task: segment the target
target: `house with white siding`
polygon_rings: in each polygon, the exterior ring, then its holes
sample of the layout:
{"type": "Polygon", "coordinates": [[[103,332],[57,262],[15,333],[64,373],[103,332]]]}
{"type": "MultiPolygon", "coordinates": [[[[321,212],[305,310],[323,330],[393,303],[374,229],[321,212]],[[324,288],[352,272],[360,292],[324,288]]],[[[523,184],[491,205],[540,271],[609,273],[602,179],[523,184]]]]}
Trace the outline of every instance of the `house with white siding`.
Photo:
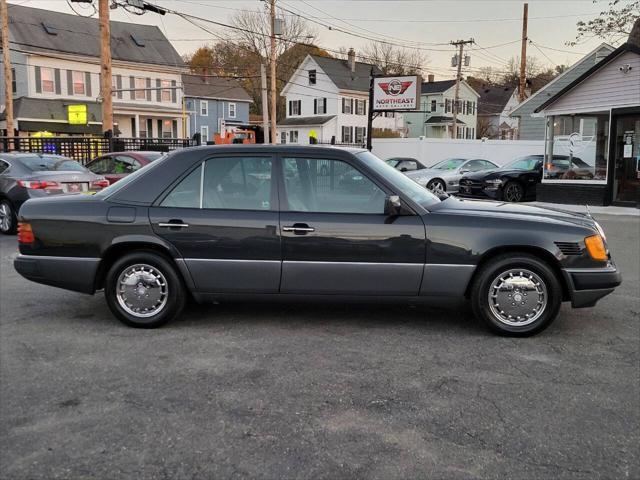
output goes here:
{"type": "MultiPolygon", "coordinates": [[[[100,57],[98,19],[11,4],[9,8],[9,36],[12,48],[11,57],[14,67],[14,129],[20,136],[28,136],[44,130],[57,135],[87,135],[103,133],[101,122],[100,57]],[[85,106],[87,111],[86,124],[77,124],[69,121],[69,106],[85,106]]],[[[182,104],[181,75],[186,69],[180,56],[159,29],[154,26],[111,21],[112,74],[114,135],[126,137],[182,137],[182,104]]],[[[1,86],[0,98],[4,99],[4,85],[1,86]]]]}
{"type": "MultiPolygon", "coordinates": [[[[367,129],[368,99],[371,73],[380,74],[380,70],[373,65],[355,61],[355,52],[351,49],[346,60],[336,58],[308,55],[302,62],[284,87],[281,93],[286,99],[286,118],[278,122],[278,143],[308,144],[312,135],[320,143],[350,143],[365,144],[368,133],[367,129]]],[[[390,112],[373,119],[373,128],[389,130],[400,136],[404,131],[403,114],[390,112]]]]}

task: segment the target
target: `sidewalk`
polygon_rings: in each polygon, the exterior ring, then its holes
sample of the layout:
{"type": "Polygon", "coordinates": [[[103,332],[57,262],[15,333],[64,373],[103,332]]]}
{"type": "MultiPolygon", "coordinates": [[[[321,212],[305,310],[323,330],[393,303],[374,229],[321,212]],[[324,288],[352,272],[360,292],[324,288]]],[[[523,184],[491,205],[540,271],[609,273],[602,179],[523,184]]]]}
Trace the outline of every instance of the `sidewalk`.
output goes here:
{"type": "MultiPolygon", "coordinates": [[[[597,214],[616,215],[640,217],[640,209],[629,207],[607,206],[589,206],[589,209],[592,214],[597,214]]],[[[555,203],[533,202],[528,202],[527,204],[531,205],[561,209],[574,212],[586,213],[586,205],[557,204],[555,203]]]]}

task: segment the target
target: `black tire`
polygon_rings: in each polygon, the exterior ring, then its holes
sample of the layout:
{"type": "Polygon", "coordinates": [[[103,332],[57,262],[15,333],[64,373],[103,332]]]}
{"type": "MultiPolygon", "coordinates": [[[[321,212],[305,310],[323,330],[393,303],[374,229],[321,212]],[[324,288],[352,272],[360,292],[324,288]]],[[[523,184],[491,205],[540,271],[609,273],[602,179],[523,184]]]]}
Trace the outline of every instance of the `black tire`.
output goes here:
{"type": "Polygon", "coordinates": [[[512,202],[520,202],[524,200],[524,194],[525,194],[523,186],[519,182],[515,181],[509,181],[503,186],[502,193],[502,197],[503,201],[512,202]]]}
{"type": "MultiPolygon", "coordinates": [[[[126,255],[115,262],[110,268],[106,276],[104,292],[107,303],[114,316],[129,327],[144,328],[157,328],[179,316],[185,305],[186,301],[185,289],[182,281],[171,262],[160,254],[150,251],[137,251],[126,255]],[[132,313],[133,307],[129,305],[130,311],[126,309],[124,305],[128,305],[125,300],[119,300],[118,291],[119,280],[125,272],[135,266],[151,266],[151,271],[160,274],[163,278],[157,280],[157,284],[166,286],[165,294],[161,296],[164,302],[159,308],[156,314],[140,312],[136,315],[132,313]],[[141,317],[142,314],[150,316],[141,317]]],[[[142,274],[151,275],[142,269],[142,274]]],[[[132,297],[137,293],[128,292],[132,297]]],[[[164,288],[160,287],[158,291],[162,292],[164,288]]],[[[153,291],[155,296],[160,293],[153,291]]],[[[147,282],[148,286],[154,282],[147,282]]]]}
{"type": "MultiPolygon", "coordinates": [[[[475,277],[471,289],[471,304],[475,317],[491,330],[498,334],[508,336],[529,336],[540,332],[549,326],[557,316],[562,302],[562,287],[556,274],[550,266],[539,258],[529,254],[516,252],[497,256],[484,265],[475,277]],[[533,273],[542,283],[545,289],[546,305],[541,308],[541,313],[536,313],[532,310],[527,314],[532,316],[531,323],[525,324],[529,319],[519,322],[520,316],[516,319],[512,320],[501,318],[496,303],[498,299],[492,300],[495,306],[490,305],[489,292],[493,291],[492,284],[508,271],[521,269],[533,273]]],[[[525,289],[523,295],[518,288],[511,290],[496,290],[504,299],[505,292],[513,292],[507,294],[510,298],[508,302],[512,300],[528,302],[523,309],[536,305],[536,296],[539,292],[532,292],[525,289]],[[531,298],[524,298],[526,292],[531,294],[531,298]]],[[[516,309],[520,309],[520,304],[512,303],[516,309]]],[[[516,277],[522,278],[516,273],[516,277]]],[[[531,280],[535,283],[537,279],[531,280]]]]}
{"type": "Polygon", "coordinates": [[[16,212],[11,202],[7,199],[2,199],[0,202],[0,233],[7,235],[12,235],[16,233],[17,229],[17,217],[16,212]]]}
{"type": "Polygon", "coordinates": [[[446,186],[444,181],[440,179],[432,179],[427,183],[426,188],[431,191],[431,192],[436,194],[439,193],[446,193],[446,186]]]}

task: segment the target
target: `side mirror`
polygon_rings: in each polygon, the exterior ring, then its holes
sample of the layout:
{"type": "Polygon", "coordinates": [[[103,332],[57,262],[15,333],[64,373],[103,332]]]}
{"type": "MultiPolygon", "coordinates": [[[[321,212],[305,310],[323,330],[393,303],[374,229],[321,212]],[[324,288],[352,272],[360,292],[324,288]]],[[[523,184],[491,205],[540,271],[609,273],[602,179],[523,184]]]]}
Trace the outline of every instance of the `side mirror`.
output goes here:
{"type": "Polygon", "coordinates": [[[468,169],[462,169],[458,172],[461,174],[469,173],[471,171],[468,169]]]}
{"type": "Polygon", "coordinates": [[[401,167],[400,170],[400,172],[404,172],[408,171],[408,168],[404,167],[401,167]]]}
{"type": "Polygon", "coordinates": [[[390,195],[385,198],[384,214],[390,216],[396,216],[400,214],[402,207],[402,203],[398,195],[390,195]]]}

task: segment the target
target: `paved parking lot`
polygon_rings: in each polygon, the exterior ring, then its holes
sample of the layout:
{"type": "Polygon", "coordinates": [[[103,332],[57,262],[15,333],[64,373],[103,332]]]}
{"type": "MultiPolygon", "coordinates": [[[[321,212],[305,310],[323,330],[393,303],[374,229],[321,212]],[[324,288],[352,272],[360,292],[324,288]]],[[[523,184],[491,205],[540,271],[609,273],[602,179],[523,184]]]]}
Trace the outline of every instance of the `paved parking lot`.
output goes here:
{"type": "Polygon", "coordinates": [[[403,306],[227,305],[189,307],[182,320],[155,331],[128,329],[112,318],[101,295],[90,297],[30,283],[14,273],[15,237],[0,238],[0,479],[82,479],[339,478],[484,478],[545,479],[640,478],[640,218],[599,216],[624,277],[623,286],[592,309],[573,310],[563,305],[560,318],[540,336],[527,339],[496,338],[475,323],[466,311],[403,306]]]}

